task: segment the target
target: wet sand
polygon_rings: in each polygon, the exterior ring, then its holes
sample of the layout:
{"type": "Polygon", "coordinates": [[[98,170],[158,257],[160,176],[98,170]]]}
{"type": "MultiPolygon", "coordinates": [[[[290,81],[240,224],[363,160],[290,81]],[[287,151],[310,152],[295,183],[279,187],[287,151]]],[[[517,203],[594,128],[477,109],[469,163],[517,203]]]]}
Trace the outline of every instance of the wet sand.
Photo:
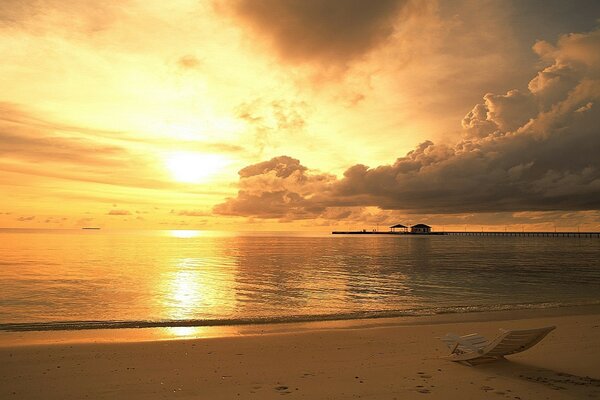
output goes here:
{"type": "Polygon", "coordinates": [[[249,327],[225,329],[220,337],[217,331],[199,330],[195,334],[209,337],[192,339],[156,340],[160,335],[140,336],[138,342],[133,335],[125,338],[122,332],[83,333],[76,339],[60,339],[61,332],[19,334],[19,341],[3,341],[0,350],[0,399],[64,399],[103,398],[265,399],[292,398],[315,399],[479,399],[483,398],[514,399],[600,399],[600,313],[598,307],[564,309],[462,314],[428,317],[249,327]],[[471,367],[441,359],[448,351],[437,338],[449,332],[460,334],[477,332],[489,337],[495,336],[499,328],[517,329],[538,327],[556,325],[557,329],[531,349],[502,361],[471,367]]]}

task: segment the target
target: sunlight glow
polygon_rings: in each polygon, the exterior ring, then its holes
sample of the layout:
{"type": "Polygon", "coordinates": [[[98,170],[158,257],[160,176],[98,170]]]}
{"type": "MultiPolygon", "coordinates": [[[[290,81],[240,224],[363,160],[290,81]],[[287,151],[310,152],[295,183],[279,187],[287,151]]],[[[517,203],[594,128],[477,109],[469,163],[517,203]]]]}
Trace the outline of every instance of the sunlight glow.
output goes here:
{"type": "Polygon", "coordinates": [[[201,231],[195,230],[171,230],[168,232],[170,236],[180,238],[192,238],[197,237],[201,235],[201,231]]]}
{"type": "Polygon", "coordinates": [[[183,337],[199,336],[204,329],[205,331],[205,328],[201,327],[196,327],[192,326],[190,327],[180,326],[182,327],[170,327],[166,328],[167,332],[172,335],[180,338],[183,337]]]}
{"type": "Polygon", "coordinates": [[[166,156],[165,163],[175,181],[189,183],[203,183],[209,181],[211,177],[220,172],[226,166],[231,162],[223,156],[216,154],[204,154],[200,153],[179,151],[170,153],[166,156]]]}

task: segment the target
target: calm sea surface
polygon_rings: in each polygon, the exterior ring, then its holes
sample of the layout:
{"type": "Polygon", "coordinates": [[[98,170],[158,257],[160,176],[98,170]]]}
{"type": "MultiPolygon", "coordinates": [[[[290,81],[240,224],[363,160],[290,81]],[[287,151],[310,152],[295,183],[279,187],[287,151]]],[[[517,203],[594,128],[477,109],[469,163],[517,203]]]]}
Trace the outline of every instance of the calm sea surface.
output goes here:
{"type": "Polygon", "coordinates": [[[269,321],[312,320],[353,317],[410,315],[600,303],[600,239],[592,238],[482,237],[438,236],[337,236],[324,234],[274,233],[222,233],[195,231],[138,231],[134,232],[21,230],[0,229],[0,330],[65,328],[69,329],[92,326],[113,327],[150,326],[154,323],[175,325],[180,321],[196,324],[228,324],[258,320],[269,321]]]}

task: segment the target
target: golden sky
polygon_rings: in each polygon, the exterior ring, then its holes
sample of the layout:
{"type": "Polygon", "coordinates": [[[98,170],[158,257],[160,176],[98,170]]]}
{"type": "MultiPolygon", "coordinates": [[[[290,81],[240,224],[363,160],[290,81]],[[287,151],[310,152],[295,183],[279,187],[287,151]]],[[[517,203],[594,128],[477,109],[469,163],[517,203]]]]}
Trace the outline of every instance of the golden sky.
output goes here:
{"type": "Polygon", "coordinates": [[[102,227],[106,228],[269,229],[273,230],[358,228],[426,222],[438,229],[501,229],[562,229],[600,230],[600,141],[599,122],[600,72],[600,8],[595,1],[554,2],[530,1],[303,0],[127,1],[5,0],[0,3],[0,191],[0,227],[46,228],[102,227]]]}

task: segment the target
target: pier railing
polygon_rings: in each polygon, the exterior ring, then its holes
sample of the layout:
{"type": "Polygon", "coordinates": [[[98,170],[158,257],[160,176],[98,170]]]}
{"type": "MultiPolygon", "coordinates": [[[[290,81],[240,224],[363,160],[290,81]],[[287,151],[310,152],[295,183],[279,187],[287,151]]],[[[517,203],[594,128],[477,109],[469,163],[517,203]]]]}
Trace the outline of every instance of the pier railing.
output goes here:
{"type": "Polygon", "coordinates": [[[503,231],[483,231],[479,232],[473,231],[470,232],[466,231],[448,231],[443,234],[450,235],[473,236],[522,236],[555,237],[596,237],[600,238],[600,232],[544,232],[542,231],[536,232],[520,231],[522,232],[515,231],[511,232],[503,231]]]}
{"type": "Polygon", "coordinates": [[[537,232],[519,231],[451,231],[423,233],[402,232],[382,231],[369,231],[363,230],[361,231],[333,231],[332,234],[361,235],[418,235],[422,236],[431,235],[444,235],[467,236],[502,236],[525,237],[583,237],[600,238],[600,232],[545,232],[541,231],[537,232]]]}

